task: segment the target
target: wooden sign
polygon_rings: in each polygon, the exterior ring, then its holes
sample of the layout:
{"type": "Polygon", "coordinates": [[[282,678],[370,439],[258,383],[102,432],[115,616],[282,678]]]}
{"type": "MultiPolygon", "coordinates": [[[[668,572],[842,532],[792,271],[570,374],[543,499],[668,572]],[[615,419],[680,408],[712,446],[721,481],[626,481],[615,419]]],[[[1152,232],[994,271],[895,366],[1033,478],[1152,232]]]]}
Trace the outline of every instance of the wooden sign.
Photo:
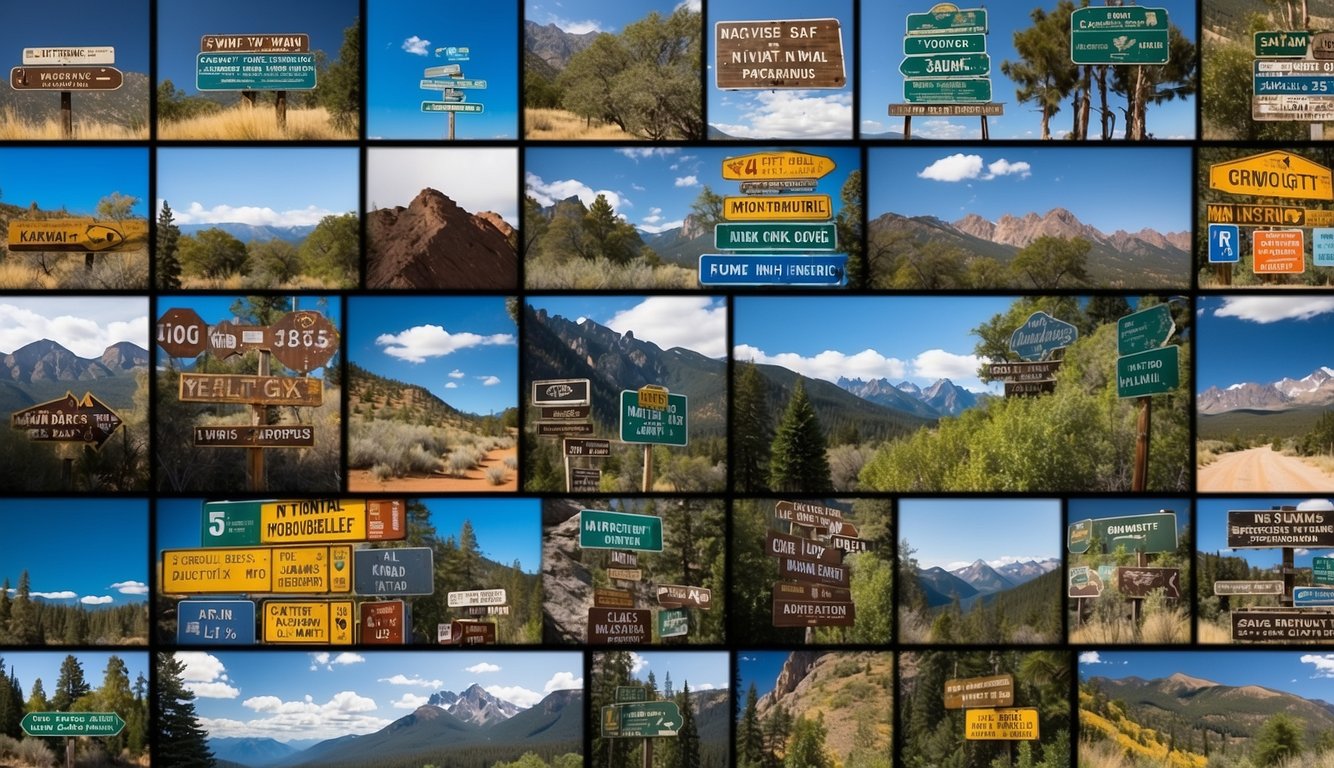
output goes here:
{"type": "Polygon", "coordinates": [[[592,435],[594,431],[592,423],[585,421],[539,421],[537,425],[537,434],[543,436],[592,435]]]}
{"type": "Polygon", "coordinates": [[[779,581],[774,583],[772,591],[775,599],[802,600],[810,601],[851,602],[851,589],[814,584],[799,583],[779,581]]]}
{"type": "Polygon", "coordinates": [[[600,492],[601,470],[596,468],[589,468],[571,467],[570,472],[570,484],[569,491],[573,493],[596,493],[600,492]]]}
{"type": "Polygon", "coordinates": [[[1289,509],[1256,511],[1244,510],[1229,510],[1228,515],[1227,544],[1228,548],[1270,548],[1293,547],[1320,548],[1334,547],[1334,511],[1324,510],[1303,510],[1289,509]]]}
{"type": "Polygon", "coordinates": [[[180,374],[178,399],[183,402],[225,403],[263,405],[318,406],[323,402],[322,379],[226,374],[208,374],[184,372],[180,374]]]}
{"type": "Polygon", "coordinates": [[[810,583],[827,584],[835,586],[846,587],[850,586],[849,570],[845,566],[806,561],[790,557],[781,557],[779,561],[779,573],[782,578],[810,583]]]}
{"type": "Polygon", "coordinates": [[[38,47],[24,48],[22,52],[22,65],[74,65],[115,64],[115,48],[110,46],[71,46],[69,47],[38,47]]]}
{"type": "Polygon", "coordinates": [[[114,67],[100,66],[20,66],[11,68],[10,86],[15,90],[90,91],[118,90],[123,84],[123,73],[114,67]]]}
{"type": "Polygon", "coordinates": [[[70,218],[66,219],[13,219],[8,222],[7,248],[13,252],[63,252],[86,253],[115,252],[144,249],[147,244],[147,223],[143,221],[103,221],[87,218],[70,218]]]}
{"type": "Polygon", "coordinates": [[[470,621],[453,621],[447,624],[440,624],[438,630],[438,642],[442,644],[459,645],[479,645],[494,644],[496,640],[496,625],[490,622],[470,621]]]}
{"type": "Polygon", "coordinates": [[[965,714],[965,740],[1035,740],[1039,738],[1039,729],[1037,707],[1029,708],[989,709],[968,710],[965,714]]]}
{"type": "Polygon", "coordinates": [[[209,328],[207,351],[221,360],[253,349],[268,349],[267,328],[263,326],[240,325],[229,321],[222,321],[209,328]]]}
{"type": "Polygon", "coordinates": [[[961,709],[975,707],[991,708],[1012,706],[1014,699],[1014,676],[1006,674],[946,680],[944,684],[944,708],[949,709],[961,709]]]}
{"type": "Polygon", "coordinates": [[[632,593],[628,591],[598,587],[594,588],[593,603],[594,607],[609,608],[630,609],[634,607],[634,599],[632,593]]]}
{"type": "Polygon", "coordinates": [[[673,585],[659,585],[657,589],[657,599],[661,606],[670,608],[683,607],[698,608],[704,610],[710,610],[712,605],[711,590],[702,587],[673,585]]]}
{"type": "Polygon", "coordinates": [[[586,405],[566,406],[545,406],[540,408],[540,418],[545,419],[558,420],[587,419],[591,413],[591,405],[586,405]]]}
{"type": "Polygon", "coordinates": [[[1328,642],[1334,639],[1334,612],[1267,609],[1258,611],[1231,611],[1232,638],[1236,640],[1259,641],[1277,641],[1293,643],[1328,642]]]}
{"type": "Polygon", "coordinates": [[[783,599],[775,592],[772,609],[772,623],[774,627],[841,626],[853,626],[855,622],[855,605],[851,602],[801,601],[783,599]]]}
{"type": "Polygon", "coordinates": [[[206,347],[208,326],[192,308],[169,308],[156,322],[156,344],[171,357],[194,357],[203,353],[206,347]]]}
{"type": "Polygon", "coordinates": [[[121,418],[104,403],[89,392],[79,399],[68,391],[64,397],[15,411],[11,415],[11,428],[26,430],[28,439],[37,442],[70,442],[83,443],[99,449],[123,423],[121,418]]]}
{"type": "Polygon", "coordinates": [[[652,611],[645,609],[610,609],[593,607],[589,609],[588,617],[587,640],[588,644],[636,644],[648,642],[651,636],[652,611]]]}
{"type": "Polygon", "coordinates": [[[234,426],[230,425],[194,426],[193,444],[198,447],[219,448],[223,447],[266,448],[297,447],[311,447],[315,445],[314,427],[310,425],[234,426]]]}
{"type": "Polygon", "coordinates": [[[360,603],[360,643],[367,644],[400,645],[405,644],[407,635],[406,626],[406,605],[403,600],[360,603]]]}
{"type": "Polygon", "coordinates": [[[309,35],[304,33],[295,34],[255,34],[233,35],[205,35],[201,37],[200,52],[243,52],[264,53],[309,52],[309,35]]]}
{"type": "Polygon", "coordinates": [[[760,21],[720,21],[715,24],[715,78],[718,89],[839,89],[846,85],[840,24],[836,18],[760,21]]]}
{"type": "Polygon", "coordinates": [[[1214,582],[1214,594],[1220,596],[1249,595],[1272,595],[1279,596],[1284,594],[1285,588],[1284,582],[1279,580],[1258,581],[1224,580],[1214,582]]]}
{"type": "Polygon", "coordinates": [[[792,557],[798,559],[835,565],[842,563],[842,552],[831,546],[826,546],[811,540],[782,534],[771,530],[766,532],[766,554],[772,557],[792,557]]]}
{"type": "Polygon", "coordinates": [[[1155,589],[1163,589],[1165,597],[1177,599],[1181,598],[1179,570],[1175,568],[1122,566],[1116,569],[1116,577],[1119,591],[1128,598],[1145,598],[1155,589]]]}
{"type": "Polygon", "coordinates": [[[607,577],[614,580],[627,581],[638,581],[642,580],[643,574],[642,570],[638,569],[610,568],[606,568],[607,577]]]}
{"type": "Polygon", "coordinates": [[[273,356],[288,369],[302,374],[327,364],[337,350],[339,335],[332,323],[320,312],[300,310],[287,313],[268,329],[268,343],[273,356]]]}
{"type": "Polygon", "coordinates": [[[778,501],[775,505],[774,515],[778,519],[809,527],[817,527],[830,528],[833,522],[841,520],[842,516],[841,510],[814,503],[798,501],[778,501]]]}
{"type": "Polygon", "coordinates": [[[1033,397],[1054,392],[1056,383],[1053,379],[1045,381],[1027,381],[1017,382],[1005,381],[1004,386],[1004,397],[1033,397]]]}
{"type": "Polygon", "coordinates": [[[584,456],[596,458],[608,457],[610,453],[610,440],[567,438],[563,442],[564,455],[568,457],[575,457],[584,456]]]}

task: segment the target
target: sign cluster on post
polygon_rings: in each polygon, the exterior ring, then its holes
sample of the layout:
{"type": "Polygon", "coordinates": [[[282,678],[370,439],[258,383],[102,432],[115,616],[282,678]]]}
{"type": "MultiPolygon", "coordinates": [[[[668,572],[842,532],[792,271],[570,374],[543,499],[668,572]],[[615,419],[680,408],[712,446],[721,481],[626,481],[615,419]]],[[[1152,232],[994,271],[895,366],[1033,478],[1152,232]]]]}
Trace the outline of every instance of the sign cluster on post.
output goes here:
{"type": "Polygon", "coordinates": [[[987,10],[983,8],[963,9],[952,3],[938,3],[927,12],[906,14],[903,56],[899,69],[904,78],[903,103],[889,104],[888,115],[905,117],[904,139],[911,137],[911,120],[913,116],[935,117],[976,116],[981,118],[982,139],[988,138],[986,117],[1003,115],[1003,104],[992,102],[991,62],[986,43],[988,28],[987,10]]]}
{"type": "Polygon", "coordinates": [[[487,88],[487,80],[464,78],[461,62],[470,61],[470,48],[455,46],[436,48],[436,54],[453,63],[425,68],[419,87],[423,90],[438,92],[438,99],[422,101],[420,109],[424,113],[447,113],[448,119],[445,139],[451,140],[455,138],[455,117],[457,113],[484,113],[484,104],[468,102],[465,90],[483,90],[487,88]]]}
{"type": "Polygon", "coordinates": [[[1083,621],[1085,612],[1083,598],[1095,598],[1102,594],[1108,576],[1115,579],[1116,588],[1126,600],[1132,600],[1133,614],[1138,619],[1141,601],[1157,589],[1162,589],[1165,597],[1176,600],[1182,597],[1179,569],[1149,566],[1147,556],[1151,554],[1174,552],[1178,544],[1175,512],[1164,510],[1156,513],[1081,520],[1070,524],[1067,530],[1067,550],[1072,554],[1088,554],[1094,541],[1100,546],[1093,554],[1098,556],[1114,554],[1119,547],[1137,556],[1136,566],[1070,566],[1067,577],[1067,596],[1077,599],[1076,621],[1083,621]]]}
{"type": "Polygon", "coordinates": [[[115,48],[110,46],[71,46],[67,47],[39,47],[23,48],[22,65],[11,68],[10,87],[14,90],[35,90],[58,91],[60,95],[62,138],[73,138],[72,91],[99,91],[120,89],[123,83],[123,72],[110,65],[115,63],[115,48]]]}
{"type": "Polygon", "coordinates": [[[778,627],[853,626],[856,616],[850,588],[850,571],[844,561],[845,553],[865,551],[870,543],[860,539],[855,524],[842,520],[843,514],[839,509],[809,502],[783,500],[775,503],[774,517],[789,524],[790,535],[770,529],[766,535],[766,555],[777,558],[780,578],[772,587],[772,625],[778,627]]]}
{"type": "Polygon", "coordinates": [[[765,152],[726,158],[722,164],[723,179],[740,182],[742,196],[725,196],[723,203],[724,222],[715,227],[715,248],[733,253],[700,255],[699,282],[703,285],[763,285],[840,286],[846,284],[847,254],[834,254],[838,247],[830,194],[814,194],[819,179],[833,171],[835,164],[831,158],[799,152],[765,152]]]}
{"type": "Polygon", "coordinates": [[[259,608],[262,643],[367,644],[403,644],[409,639],[410,614],[402,600],[353,602],[353,596],[390,597],[431,594],[434,588],[432,553],[427,547],[371,549],[354,546],[363,542],[403,540],[407,536],[405,501],[396,499],[308,499],[204,502],[201,521],[201,548],[162,551],[161,591],[165,594],[234,596],[227,599],[186,599],[177,604],[177,643],[250,645],[256,642],[256,596],[281,595],[285,599],[262,599],[259,608]]]}
{"type": "MultiPolygon", "coordinates": [[[[1256,229],[1250,233],[1252,249],[1252,269],[1255,274],[1299,274],[1305,272],[1305,229],[1312,228],[1312,259],[1314,266],[1334,266],[1334,210],[1249,202],[1234,204],[1206,204],[1209,241],[1208,261],[1217,265],[1224,285],[1231,283],[1230,265],[1240,260],[1241,227],[1288,227],[1284,229],[1256,229]]],[[[1275,150],[1210,165],[1209,187],[1227,194],[1267,199],[1329,201],[1333,197],[1334,179],[1329,168],[1290,152],[1275,150]]],[[[1334,81],[1334,61],[1318,63],[1329,66],[1334,81]]],[[[1333,105],[1330,119],[1334,119],[1333,105]]]]}
{"type": "Polygon", "coordinates": [[[558,379],[533,381],[531,404],[539,408],[540,419],[537,423],[537,435],[562,439],[567,492],[594,493],[600,491],[601,469],[595,466],[575,466],[571,459],[601,460],[610,456],[610,441],[581,437],[594,434],[591,418],[591,384],[589,379],[558,379]]]}
{"type": "Polygon", "coordinates": [[[1270,510],[1232,510],[1228,512],[1227,544],[1229,548],[1278,548],[1282,550],[1282,581],[1236,582],[1214,582],[1215,593],[1220,595],[1259,594],[1278,595],[1281,607],[1234,609],[1230,611],[1231,635],[1233,640],[1323,643],[1334,640],[1334,571],[1334,558],[1313,557],[1313,587],[1295,587],[1295,548],[1334,548],[1334,510],[1285,507],[1270,510]]]}
{"type": "Polygon", "coordinates": [[[497,632],[496,622],[483,620],[475,617],[509,615],[506,589],[500,588],[450,592],[447,595],[447,606],[452,609],[458,609],[473,618],[452,621],[440,624],[438,629],[440,644],[465,645],[495,644],[497,632]]]}
{"type": "Polygon", "coordinates": [[[1252,119],[1258,121],[1295,121],[1316,123],[1334,120],[1334,92],[1331,88],[1334,78],[1334,34],[1326,32],[1314,33],[1303,30],[1287,31],[1254,32],[1252,119]]]}
{"type": "Polygon", "coordinates": [[[1039,739],[1037,707],[1014,707],[1015,683],[1013,675],[1006,673],[972,678],[947,679],[944,684],[943,696],[945,709],[963,709],[965,713],[965,740],[1034,740],[1039,739]]]}
{"type": "Polygon", "coordinates": [[[1078,337],[1078,328],[1039,310],[1028,317],[1024,324],[1012,331],[1008,345],[1010,350],[1026,362],[1000,362],[986,365],[987,377],[1004,382],[1005,397],[1036,396],[1053,392],[1055,388],[1055,377],[1062,361],[1050,359],[1051,354],[1072,344],[1078,337]]]}

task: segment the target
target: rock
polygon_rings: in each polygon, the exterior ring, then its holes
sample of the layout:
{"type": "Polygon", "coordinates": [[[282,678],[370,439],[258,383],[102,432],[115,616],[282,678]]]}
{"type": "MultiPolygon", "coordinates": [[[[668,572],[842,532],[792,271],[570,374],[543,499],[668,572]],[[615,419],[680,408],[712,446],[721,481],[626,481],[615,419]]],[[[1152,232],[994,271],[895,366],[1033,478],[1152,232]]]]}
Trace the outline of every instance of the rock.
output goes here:
{"type": "Polygon", "coordinates": [[[372,211],[367,216],[367,288],[462,289],[513,290],[518,285],[518,256],[510,240],[514,230],[495,212],[469,213],[437,190],[426,188],[408,206],[372,211]]]}

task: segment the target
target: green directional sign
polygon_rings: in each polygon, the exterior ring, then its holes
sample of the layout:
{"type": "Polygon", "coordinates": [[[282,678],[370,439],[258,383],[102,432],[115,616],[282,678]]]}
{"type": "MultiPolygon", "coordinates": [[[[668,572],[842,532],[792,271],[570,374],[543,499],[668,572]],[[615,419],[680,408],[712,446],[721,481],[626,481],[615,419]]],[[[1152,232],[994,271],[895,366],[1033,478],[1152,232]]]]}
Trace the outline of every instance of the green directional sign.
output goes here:
{"type": "Polygon", "coordinates": [[[1117,323],[1118,354],[1124,356],[1159,348],[1170,338],[1175,328],[1169,305],[1159,304],[1120,318],[1117,323]]]}
{"type": "Polygon", "coordinates": [[[1313,557],[1313,580],[1316,584],[1325,585],[1334,585],[1334,558],[1320,557],[1313,557]]]}
{"type": "Polygon", "coordinates": [[[662,519],[654,516],[585,509],[580,511],[580,548],[623,549],[646,551],[662,551],[662,519]]]}
{"type": "Polygon", "coordinates": [[[440,101],[421,101],[421,112],[448,112],[481,113],[484,111],[482,104],[474,103],[459,103],[440,101]]]}
{"type": "Polygon", "coordinates": [[[1254,55],[1258,57],[1281,58],[1304,58],[1309,48],[1311,35],[1309,31],[1263,31],[1254,33],[1254,55]]]}
{"type": "Polygon", "coordinates": [[[622,737],[646,738],[651,737],[675,737],[682,723],[682,719],[677,703],[670,701],[657,701],[620,705],[616,706],[619,725],[617,736],[622,737]]]}
{"type": "Polygon", "coordinates": [[[683,636],[688,634],[689,623],[688,610],[684,608],[659,610],[657,618],[659,638],[665,638],[683,636]]]}
{"type": "Polygon", "coordinates": [[[904,100],[909,103],[981,103],[990,102],[992,97],[991,80],[986,77],[977,77],[961,78],[946,77],[942,78],[912,78],[904,80],[904,100]]]}
{"type": "Polygon", "coordinates": [[[930,11],[923,13],[910,13],[906,15],[906,31],[908,35],[929,35],[975,33],[985,33],[987,29],[987,9],[957,9],[953,10],[930,11]]]}
{"type": "Polygon", "coordinates": [[[647,699],[647,690],[641,686],[617,686],[614,693],[614,699],[616,704],[645,702],[647,699]]]}
{"type": "Polygon", "coordinates": [[[911,56],[905,57],[900,64],[900,73],[908,77],[946,77],[985,76],[990,74],[991,64],[989,55],[978,53],[965,53],[963,54],[942,54],[911,56]]]}
{"type": "Polygon", "coordinates": [[[1178,346],[1172,345],[1117,358],[1117,393],[1120,398],[1139,397],[1172,392],[1179,386],[1179,367],[1178,346]]]}
{"type": "Polygon", "coordinates": [[[217,501],[219,502],[204,502],[201,525],[201,545],[206,547],[223,546],[239,547],[260,544],[261,512],[262,501],[217,501]]]}
{"type": "Polygon", "coordinates": [[[1174,551],[1177,547],[1177,530],[1175,513],[1161,512],[1151,514],[1095,519],[1091,520],[1094,536],[1101,544],[1105,553],[1111,553],[1119,546],[1124,546],[1126,552],[1160,553],[1174,551]]]}
{"type": "Polygon", "coordinates": [[[113,736],[120,733],[125,724],[122,718],[115,712],[29,712],[21,721],[21,729],[30,736],[113,736]]]}
{"type": "Polygon", "coordinates": [[[909,56],[931,54],[958,53],[986,53],[986,35],[979,33],[975,34],[950,34],[923,36],[908,36],[903,39],[903,54],[909,56]]]}
{"type": "Polygon", "coordinates": [[[1169,21],[1166,9],[1137,6],[1099,6],[1076,8],[1071,15],[1071,61],[1081,65],[1118,64],[1166,64],[1169,60],[1169,21]]]}
{"type": "Polygon", "coordinates": [[[669,393],[666,407],[662,409],[640,407],[637,390],[622,390],[620,400],[620,440],[627,443],[661,444],[682,447],[688,444],[687,397],[681,394],[669,393]]]}
{"type": "Polygon", "coordinates": [[[719,223],[715,229],[715,247],[722,250],[768,252],[788,252],[837,251],[837,226],[833,223],[801,223],[745,222],[741,223],[719,223]]]}

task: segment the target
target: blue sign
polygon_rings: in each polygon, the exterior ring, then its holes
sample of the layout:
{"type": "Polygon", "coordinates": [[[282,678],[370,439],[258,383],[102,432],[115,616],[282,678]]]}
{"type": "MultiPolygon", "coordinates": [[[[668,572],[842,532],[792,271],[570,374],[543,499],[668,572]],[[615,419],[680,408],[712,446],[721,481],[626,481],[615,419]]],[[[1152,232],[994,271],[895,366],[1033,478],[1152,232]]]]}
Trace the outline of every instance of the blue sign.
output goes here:
{"type": "Polygon", "coordinates": [[[1314,75],[1263,76],[1258,74],[1254,78],[1254,95],[1286,95],[1293,94],[1300,95],[1307,94],[1323,96],[1334,94],[1334,77],[1314,75]]]}
{"type": "Polygon", "coordinates": [[[1324,587],[1293,587],[1293,602],[1295,606],[1334,606],[1334,588],[1324,587]]]}
{"type": "Polygon", "coordinates": [[[431,595],[434,590],[433,551],[428,547],[410,547],[406,548],[363,549],[353,549],[354,592],[359,595],[392,596],[431,595]]]}
{"type": "Polygon", "coordinates": [[[1208,230],[1209,238],[1209,263],[1234,263],[1239,261],[1239,226],[1230,224],[1209,224],[1208,230]]]}
{"type": "Polygon", "coordinates": [[[736,255],[702,254],[699,259],[699,282],[704,286],[725,285],[758,286],[769,285],[841,286],[846,284],[846,254],[812,255],[766,255],[752,254],[736,255]]]}
{"type": "Polygon", "coordinates": [[[1313,261],[1314,266],[1334,266],[1334,228],[1315,228],[1312,232],[1312,239],[1313,261]]]}
{"type": "Polygon", "coordinates": [[[229,645],[254,645],[256,633],[255,602],[248,600],[181,600],[177,606],[177,644],[184,645],[224,644],[229,645]]]}
{"type": "Polygon", "coordinates": [[[259,90],[281,91],[294,90],[313,90],[316,86],[316,53],[199,53],[197,57],[196,86],[199,91],[226,91],[259,90]]]}
{"type": "Polygon", "coordinates": [[[1078,338],[1078,331],[1075,326],[1055,318],[1042,310],[1034,313],[1019,327],[1012,333],[1008,347],[1023,360],[1039,360],[1049,351],[1070,346],[1078,338]]]}

